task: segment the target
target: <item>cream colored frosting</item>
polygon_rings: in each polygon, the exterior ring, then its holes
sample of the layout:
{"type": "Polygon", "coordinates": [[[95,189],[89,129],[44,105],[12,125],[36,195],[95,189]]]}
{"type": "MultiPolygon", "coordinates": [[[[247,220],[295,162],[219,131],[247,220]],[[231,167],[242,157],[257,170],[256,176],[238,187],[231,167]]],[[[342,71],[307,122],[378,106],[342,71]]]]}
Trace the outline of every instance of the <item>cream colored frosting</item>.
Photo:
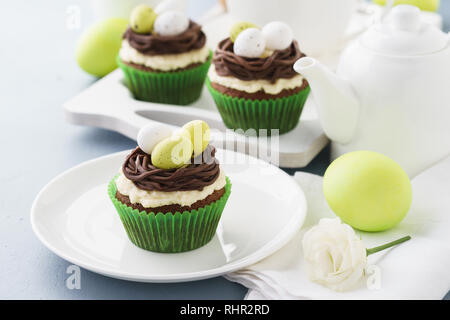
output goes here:
{"type": "Polygon", "coordinates": [[[265,93],[274,95],[278,94],[282,91],[288,89],[293,89],[297,87],[301,87],[304,79],[302,75],[297,75],[290,79],[286,79],[280,78],[274,84],[267,80],[255,80],[247,81],[241,80],[237,78],[228,76],[222,76],[218,75],[213,64],[210,69],[208,74],[210,81],[221,85],[230,88],[249,93],[254,93],[263,90],[265,93]]]}
{"type": "Polygon", "coordinates": [[[203,188],[201,191],[196,190],[188,191],[176,191],[172,192],[152,191],[143,190],[136,187],[132,181],[126,178],[122,172],[116,179],[116,184],[117,190],[123,195],[130,197],[130,202],[134,204],[138,203],[147,208],[153,208],[167,205],[176,204],[183,206],[190,206],[196,202],[204,199],[215,191],[224,188],[226,184],[226,177],[223,171],[221,169],[219,176],[216,181],[212,184],[203,188]]]}
{"type": "Polygon", "coordinates": [[[210,53],[209,49],[205,46],[203,48],[179,54],[153,55],[152,56],[143,54],[131,47],[127,40],[123,40],[119,55],[122,61],[146,66],[158,71],[171,71],[183,68],[196,63],[204,63],[208,58],[210,53]]]}

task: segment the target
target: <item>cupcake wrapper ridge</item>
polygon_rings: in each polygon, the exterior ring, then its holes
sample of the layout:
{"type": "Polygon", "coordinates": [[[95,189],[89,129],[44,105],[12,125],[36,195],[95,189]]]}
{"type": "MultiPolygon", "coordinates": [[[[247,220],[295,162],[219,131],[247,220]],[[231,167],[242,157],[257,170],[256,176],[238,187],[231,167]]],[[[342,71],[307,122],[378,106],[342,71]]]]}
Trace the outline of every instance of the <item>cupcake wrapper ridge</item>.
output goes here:
{"type": "Polygon", "coordinates": [[[108,194],[116,209],[124,226],[130,241],[140,248],[151,251],[165,253],[175,253],[188,251],[196,249],[208,243],[214,236],[223,211],[231,192],[231,183],[227,176],[226,180],[225,193],[220,199],[202,208],[196,210],[171,213],[149,213],[132,208],[119,201],[116,197],[116,177],[110,181],[108,188],[108,194]]]}
{"type": "Polygon", "coordinates": [[[260,129],[266,129],[269,136],[271,129],[278,129],[280,134],[288,132],[294,129],[298,123],[305,103],[310,91],[309,86],[297,93],[286,97],[274,99],[260,100],[254,100],[242,98],[231,97],[218,91],[212,87],[209,79],[207,79],[206,84],[216,104],[218,110],[226,126],[231,129],[241,129],[245,131],[251,129],[255,129],[257,135],[260,129]]]}
{"type": "Polygon", "coordinates": [[[128,88],[133,94],[136,99],[151,102],[180,105],[186,105],[195,101],[200,97],[212,58],[211,50],[207,61],[197,67],[190,69],[171,72],[153,72],[136,69],[122,62],[118,55],[117,62],[124,74],[128,88]]]}

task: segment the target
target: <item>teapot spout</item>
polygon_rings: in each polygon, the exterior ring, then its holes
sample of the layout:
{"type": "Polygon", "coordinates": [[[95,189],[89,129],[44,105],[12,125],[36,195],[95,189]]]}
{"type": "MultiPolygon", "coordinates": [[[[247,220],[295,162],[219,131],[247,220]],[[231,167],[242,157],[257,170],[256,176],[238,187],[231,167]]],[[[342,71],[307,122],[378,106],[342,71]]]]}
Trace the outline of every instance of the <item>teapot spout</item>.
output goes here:
{"type": "Polygon", "coordinates": [[[298,60],[294,66],[295,71],[304,76],[307,80],[310,86],[317,106],[320,119],[323,128],[328,137],[332,140],[344,144],[350,142],[356,129],[359,112],[359,101],[353,91],[353,89],[347,81],[338,77],[313,58],[305,57],[298,60]]]}

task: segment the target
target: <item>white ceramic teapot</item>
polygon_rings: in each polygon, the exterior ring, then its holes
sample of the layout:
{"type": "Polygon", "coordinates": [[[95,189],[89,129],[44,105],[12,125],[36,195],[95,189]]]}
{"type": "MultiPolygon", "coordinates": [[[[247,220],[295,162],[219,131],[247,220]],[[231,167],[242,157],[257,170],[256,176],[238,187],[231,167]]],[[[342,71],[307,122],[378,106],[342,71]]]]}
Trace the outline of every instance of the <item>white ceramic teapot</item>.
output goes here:
{"type": "Polygon", "coordinates": [[[302,58],[295,64],[294,69],[305,77],[310,84],[324,131],[332,141],[332,158],[348,152],[358,150],[371,150],[383,153],[400,163],[409,175],[413,177],[450,153],[450,36],[437,28],[423,22],[418,8],[407,5],[400,5],[395,7],[385,19],[369,28],[365,33],[346,48],[342,55],[336,74],[332,73],[317,61],[309,57],[302,58]]]}

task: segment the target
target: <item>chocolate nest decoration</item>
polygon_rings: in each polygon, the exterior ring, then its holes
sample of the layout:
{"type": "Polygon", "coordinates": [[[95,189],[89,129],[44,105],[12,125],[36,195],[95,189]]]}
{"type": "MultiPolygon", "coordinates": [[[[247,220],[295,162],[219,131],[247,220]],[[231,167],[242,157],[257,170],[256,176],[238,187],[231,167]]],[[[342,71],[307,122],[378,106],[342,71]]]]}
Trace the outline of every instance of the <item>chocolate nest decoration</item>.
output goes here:
{"type": "Polygon", "coordinates": [[[263,58],[247,58],[236,55],[233,50],[233,42],[228,38],[220,42],[217,49],[214,54],[213,61],[218,75],[223,76],[233,76],[244,81],[257,80],[268,80],[273,84],[280,78],[291,78],[297,75],[293,68],[294,63],[299,59],[305,56],[299,49],[297,41],[294,40],[289,47],[283,50],[276,50],[269,57],[263,58]]]}
{"type": "Polygon", "coordinates": [[[160,169],[152,165],[151,156],[143,151],[138,147],[127,157],[122,167],[122,171],[126,178],[130,180],[140,189],[151,191],[162,191],[166,192],[179,191],[201,190],[206,186],[210,185],[216,181],[220,173],[219,163],[215,157],[216,150],[213,146],[209,145],[202,154],[197,157],[192,159],[191,163],[184,167],[170,170],[160,169]]]}
{"type": "Polygon", "coordinates": [[[161,36],[153,34],[137,34],[130,28],[127,29],[123,36],[124,39],[128,41],[131,47],[144,54],[149,55],[154,55],[175,54],[188,52],[192,50],[200,49],[204,47],[206,42],[206,37],[202,30],[200,25],[192,21],[191,20],[188,29],[184,32],[178,35],[172,36],[161,36]]]}

